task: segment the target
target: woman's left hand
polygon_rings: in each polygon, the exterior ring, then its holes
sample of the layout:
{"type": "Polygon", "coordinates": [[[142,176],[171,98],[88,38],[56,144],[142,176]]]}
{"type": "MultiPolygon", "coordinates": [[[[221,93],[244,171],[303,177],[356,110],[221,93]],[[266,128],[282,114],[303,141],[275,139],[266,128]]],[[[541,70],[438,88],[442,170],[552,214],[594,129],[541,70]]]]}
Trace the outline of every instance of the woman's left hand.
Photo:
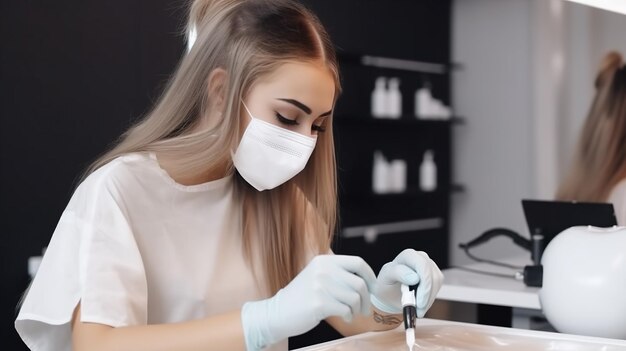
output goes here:
{"type": "Polygon", "coordinates": [[[392,313],[402,313],[400,284],[418,285],[416,292],[416,308],[418,317],[423,317],[434,301],[443,281],[443,275],[433,260],[424,252],[411,249],[406,249],[399,254],[393,261],[384,265],[378,274],[376,287],[371,295],[371,301],[374,306],[383,312],[392,313]]]}

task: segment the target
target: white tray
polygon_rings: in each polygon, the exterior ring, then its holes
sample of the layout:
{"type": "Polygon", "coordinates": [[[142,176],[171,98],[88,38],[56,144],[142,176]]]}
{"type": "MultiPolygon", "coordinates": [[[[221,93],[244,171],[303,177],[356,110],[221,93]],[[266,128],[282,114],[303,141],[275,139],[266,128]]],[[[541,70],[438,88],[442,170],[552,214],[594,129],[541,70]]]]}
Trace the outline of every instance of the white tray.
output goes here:
{"type": "MultiPolygon", "coordinates": [[[[557,333],[480,325],[431,319],[418,319],[416,323],[416,343],[413,351],[485,351],[489,350],[518,351],[551,350],[583,351],[603,351],[626,350],[626,340],[621,340],[557,333]]],[[[404,330],[400,327],[390,331],[365,333],[299,349],[300,351],[406,351],[405,336],[404,330]]]]}

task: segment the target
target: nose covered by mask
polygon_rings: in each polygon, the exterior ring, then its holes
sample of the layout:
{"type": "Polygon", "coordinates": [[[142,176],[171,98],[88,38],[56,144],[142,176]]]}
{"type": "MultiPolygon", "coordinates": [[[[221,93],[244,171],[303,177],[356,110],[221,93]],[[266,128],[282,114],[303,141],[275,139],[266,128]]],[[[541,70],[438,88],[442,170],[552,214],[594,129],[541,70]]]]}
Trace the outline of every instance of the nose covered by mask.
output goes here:
{"type": "Polygon", "coordinates": [[[269,123],[254,117],[244,103],[245,108],[251,119],[243,135],[239,145],[232,158],[235,167],[241,176],[256,189],[260,191],[272,189],[286,182],[304,169],[316,144],[317,138],[303,135],[269,123]]]}

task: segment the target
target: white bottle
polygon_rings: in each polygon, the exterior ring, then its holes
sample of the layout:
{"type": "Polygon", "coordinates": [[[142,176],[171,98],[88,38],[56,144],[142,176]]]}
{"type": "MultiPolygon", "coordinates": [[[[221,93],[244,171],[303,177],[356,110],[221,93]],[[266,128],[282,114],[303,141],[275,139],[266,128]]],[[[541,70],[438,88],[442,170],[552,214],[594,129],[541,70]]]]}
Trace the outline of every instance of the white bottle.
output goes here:
{"type": "Polygon", "coordinates": [[[381,76],[377,78],[375,83],[375,87],[371,95],[371,113],[374,118],[385,118],[388,108],[387,95],[388,95],[386,87],[386,78],[381,76]]]}
{"type": "Polygon", "coordinates": [[[393,160],[390,164],[390,190],[395,193],[403,193],[406,189],[406,161],[399,159],[397,160],[393,160]]]}
{"type": "Polygon", "coordinates": [[[437,186],[437,169],[434,160],[433,150],[427,150],[424,154],[422,162],[420,166],[420,188],[422,191],[429,192],[436,190],[437,186]]]}
{"type": "Polygon", "coordinates": [[[387,113],[387,117],[394,119],[399,119],[402,114],[402,97],[400,89],[400,79],[396,77],[389,79],[388,103],[387,105],[388,109],[387,113]]]}
{"type": "Polygon", "coordinates": [[[389,192],[389,167],[387,162],[383,154],[379,151],[374,151],[374,158],[372,180],[372,189],[375,194],[384,194],[389,192]]]}
{"type": "Polygon", "coordinates": [[[428,86],[423,87],[418,89],[415,94],[415,110],[414,112],[416,117],[420,119],[426,119],[431,117],[432,109],[432,100],[433,100],[431,92],[428,86]]]}

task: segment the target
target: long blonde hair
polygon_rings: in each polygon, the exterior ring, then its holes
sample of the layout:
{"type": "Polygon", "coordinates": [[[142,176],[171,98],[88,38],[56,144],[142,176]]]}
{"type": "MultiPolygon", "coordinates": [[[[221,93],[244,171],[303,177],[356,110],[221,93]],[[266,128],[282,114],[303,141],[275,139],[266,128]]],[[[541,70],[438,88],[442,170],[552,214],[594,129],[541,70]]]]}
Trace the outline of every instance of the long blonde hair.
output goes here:
{"type": "MultiPolygon", "coordinates": [[[[234,170],[229,156],[239,143],[240,110],[241,102],[257,79],[273,71],[288,60],[324,62],[335,79],[335,102],[340,91],[338,67],[333,46],[327,33],[316,16],[299,3],[289,0],[196,0],[190,6],[188,32],[193,28],[196,32],[197,38],[188,53],[182,57],[176,70],[153,110],[123,134],[117,144],[93,163],[87,170],[87,175],[121,155],[133,152],[156,152],[176,161],[175,169],[186,174],[196,175],[220,169],[227,155],[230,170],[234,170]],[[211,117],[210,109],[215,97],[209,95],[208,78],[215,69],[223,69],[228,75],[223,97],[225,108],[221,117],[211,117]],[[195,131],[200,119],[217,118],[209,130],[195,131]]],[[[337,194],[335,158],[332,128],[328,128],[326,132],[319,135],[315,149],[305,169],[290,181],[270,191],[257,192],[238,175],[234,177],[236,193],[242,202],[244,248],[251,265],[256,254],[266,281],[266,287],[272,294],[287,284],[301,270],[306,251],[327,252],[336,226],[337,194]]],[[[332,115],[327,122],[332,125],[332,115]]]]}
{"type": "Polygon", "coordinates": [[[607,200],[613,187],[622,180],[626,178],[626,70],[622,56],[616,52],[609,52],[603,59],[595,81],[596,92],[589,112],[582,130],[573,164],[557,193],[557,199],[596,202],[603,202],[607,200]]]}

